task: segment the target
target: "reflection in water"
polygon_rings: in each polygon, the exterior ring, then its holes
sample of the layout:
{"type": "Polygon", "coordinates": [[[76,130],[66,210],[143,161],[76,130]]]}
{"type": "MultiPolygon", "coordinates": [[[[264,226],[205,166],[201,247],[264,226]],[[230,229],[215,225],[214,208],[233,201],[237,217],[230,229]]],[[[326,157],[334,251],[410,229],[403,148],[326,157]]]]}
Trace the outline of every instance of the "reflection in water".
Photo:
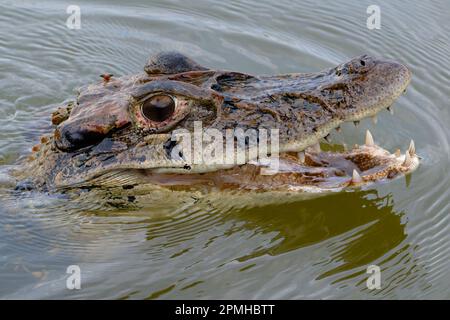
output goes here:
{"type": "MultiPolygon", "coordinates": [[[[383,288],[378,294],[389,292],[401,284],[423,276],[424,272],[416,264],[418,258],[414,258],[414,249],[404,242],[406,238],[404,212],[395,212],[392,194],[378,196],[377,190],[351,192],[282,205],[276,205],[235,210],[231,208],[225,214],[223,208],[214,214],[214,204],[207,200],[196,203],[195,208],[190,214],[173,217],[171,221],[157,222],[148,224],[147,240],[164,239],[163,247],[175,247],[184,244],[170,259],[189,253],[194,248],[185,244],[207,230],[219,226],[230,226],[220,235],[215,234],[202,245],[205,247],[223,237],[239,236],[241,248],[246,247],[248,239],[261,235],[264,239],[259,245],[249,244],[252,249],[248,254],[232,256],[232,260],[244,266],[239,271],[245,271],[260,263],[258,259],[267,256],[277,257],[287,253],[296,251],[301,254],[301,249],[318,245],[326,248],[325,252],[329,252],[328,256],[322,256],[319,261],[309,261],[308,264],[313,265],[316,271],[314,280],[318,281],[330,277],[332,284],[347,283],[365,290],[366,268],[371,264],[378,264],[383,270],[383,288]],[[243,235],[250,231],[250,238],[243,235]],[[206,206],[204,211],[198,209],[206,206]]],[[[174,290],[176,285],[172,284],[167,287],[151,293],[149,298],[157,298],[174,290]]],[[[205,280],[194,281],[195,286],[205,280]]],[[[234,245],[220,242],[222,246],[234,245]]]]}
{"type": "Polygon", "coordinates": [[[391,194],[379,198],[375,190],[366,192],[346,193],[336,196],[331,196],[303,202],[269,208],[255,208],[229,215],[228,218],[240,219],[245,221],[244,227],[250,229],[256,229],[265,233],[274,232],[278,233],[272,240],[273,245],[267,248],[262,248],[248,255],[238,258],[239,261],[243,261],[266,254],[274,256],[306,246],[312,245],[344,234],[348,234],[332,245],[333,251],[329,259],[324,265],[330,265],[338,261],[338,265],[316,277],[320,279],[344,271],[368,265],[398,246],[406,237],[404,226],[401,221],[402,213],[396,213],[393,208],[393,203],[391,194]],[[332,207],[328,204],[332,202],[332,207]]]}

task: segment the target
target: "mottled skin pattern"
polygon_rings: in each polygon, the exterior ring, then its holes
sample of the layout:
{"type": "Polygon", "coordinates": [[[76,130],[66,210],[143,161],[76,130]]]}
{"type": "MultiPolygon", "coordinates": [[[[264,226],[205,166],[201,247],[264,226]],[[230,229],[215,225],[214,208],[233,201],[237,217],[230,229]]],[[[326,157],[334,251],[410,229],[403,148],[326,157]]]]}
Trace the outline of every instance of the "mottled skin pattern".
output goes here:
{"type": "Polygon", "coordinates": [[[258,191],[280,189],[320,191],[367,183],[408,173],[417,168],[418,160],[413,147],[404,155],[390,153],[372,143],[348,151],[322,152],[316,148],[310,148],[343,122],[356,121],[372,116],[389,107],[407,87],[411,77],[409,70],[399,63],[377,59],[364,55],[332,68],[316,73],[269,76],[253,76],[237,72],[210,70],[179,53],[167,52],[152,56],[144,68],[145,72],[135,75],[119,77],[104,76],[102,81],[80,88],[77,100],[60,108],[53,114],[54,134],[41,138],[41,143],[33,148],[33,152],[19,178],[18,189],[54,190],[78,187],[124,187],[141,185],[190,186],[212,182],[220,188],[239,188],[258,191]],[[171,159],[170,133],[175,129],[193,130],[193,121],[202,121],[203,128],[216,128],[222,131],[236,128],[279,129],[283,172],[268,178],[258,175],[254,165],[230,166],[211,164],[187,165],[183,159],[171,159]],[[163,121],[152,121],[142,115],[142,104],[156,94],[163,94],[174,98],[176,105],[173,114],[163,121]],[[300,156],[296,153],[306,149],[306,154],[300,156]],[[355,169],[359,175],[351,177],[355,169]]]}

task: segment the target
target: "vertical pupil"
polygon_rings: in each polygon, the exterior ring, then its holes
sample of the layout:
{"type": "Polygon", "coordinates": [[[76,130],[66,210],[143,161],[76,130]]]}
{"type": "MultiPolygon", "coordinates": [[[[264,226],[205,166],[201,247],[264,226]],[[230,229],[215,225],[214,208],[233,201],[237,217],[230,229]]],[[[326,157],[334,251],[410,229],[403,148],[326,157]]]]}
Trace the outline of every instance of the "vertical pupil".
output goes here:
{"type": "Polygon", "coordinates": [[[160,122],[164,121],[172,115],[175,109],[175,103],[173,99],[169,96],[163,95],[156,95],[145,101],[142,107],[142,112],[145,117],[150,120],[160,122]]]}

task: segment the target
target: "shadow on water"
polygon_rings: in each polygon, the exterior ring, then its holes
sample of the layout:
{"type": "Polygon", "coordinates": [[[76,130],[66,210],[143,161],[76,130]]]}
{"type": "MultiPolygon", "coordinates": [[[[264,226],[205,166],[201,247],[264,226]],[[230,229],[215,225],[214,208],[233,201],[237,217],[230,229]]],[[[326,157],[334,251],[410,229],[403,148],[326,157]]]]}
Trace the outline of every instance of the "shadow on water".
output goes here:
{"type": "Polygon", "coordinates": [[[273,206],[261,208],[254,208],[228,215],[228,219],[237,219],[245,221],[244,228],[257,229],[264,233],[274,232],[278,233],[272,240],[273,246],[258,250],[251,254],[240,257],[237,261],[244,261],[267,254],[275,256],[304,247],[327,241],[333,246],[333,238],[343,235],[338,241],[337,245],[327,264],[338,262],[338,265],[318,276],[317,280],[345,271],[368,265],[398,246],[406,238],[405,227],[401,220],[404,213],[394,211],[393,199],[391,194],[382,197],[378,196],[377,191],[373,190],[363,192],[347,193],[279,206],[273,206]]]}

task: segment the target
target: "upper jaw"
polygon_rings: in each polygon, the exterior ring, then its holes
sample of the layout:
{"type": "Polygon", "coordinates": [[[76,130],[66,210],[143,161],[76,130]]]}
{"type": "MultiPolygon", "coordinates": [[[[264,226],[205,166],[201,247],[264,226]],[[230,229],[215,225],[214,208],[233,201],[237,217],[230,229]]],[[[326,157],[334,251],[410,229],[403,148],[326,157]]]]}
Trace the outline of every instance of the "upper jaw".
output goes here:
{"type": "MultiPolygon", "coordinates": [[[[334,113],[333,117],[329,121],[315,127],[313,132],[305,135],[302,139],[286,144],[282,147],[283,151],[301,151],[310,146],[317,144],[321,138],[327,137],[331,133],[333,129],[338,129],[340,125],[346,122],[353,122],[356,124],[363,119],[371,117],[375,124],[377,121],[377,114],[386,109],[392,113],[393,112],[391,107],[400,95],[405,92],[411,80],[412,75],[409,69],[405,66],[399,63],[385,60],[372,60],[373,65],[370,70],[362,75],[358,75],[350,76],[343,80],[335,80],[338,85],[346,85],[349,91],[349,95],[352,99],[350,103],[330,105],[334,113]],[[352,81],[348,87],[348,78],[352,81]]],[[[353,59],[357,61],[362,57],[357,57],[353,59]]],[[[318,89],[327,91],[327,87],[318,89]]]]}
{"type": "MultiPolygon", "coordinates": [[[[396,62],[380,60],[374,66],[364,77],[364,85],[361,86],[364,94],[358,95],[354,95],[354,110],[350,109],[348,112],[344,112],[344,121],[359,121],[365,118],[375,116],[381,111],[391,106],[402,93],[404,93],[411,80],[412,75],[409,69],[405,66],[396,62]]],[[[354,83],[359,84],[357,78],[354,83]]]]}

